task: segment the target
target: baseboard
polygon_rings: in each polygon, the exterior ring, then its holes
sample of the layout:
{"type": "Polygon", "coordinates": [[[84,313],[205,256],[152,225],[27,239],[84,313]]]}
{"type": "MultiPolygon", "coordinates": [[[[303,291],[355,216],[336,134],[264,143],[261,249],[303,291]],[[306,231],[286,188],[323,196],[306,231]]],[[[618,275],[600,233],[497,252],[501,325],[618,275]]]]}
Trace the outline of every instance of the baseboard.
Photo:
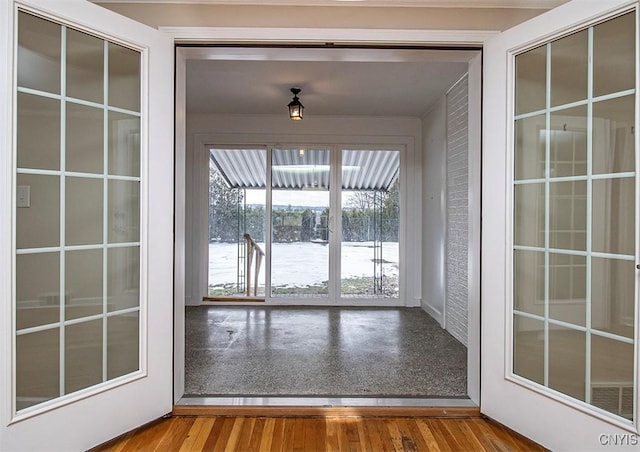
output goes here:
{"type": "Polygon", "coordinates": [[[421,306],[423,310],[424,310],[440,324],[440,326],[443,326],[443,316],[441,311],[435,308],[425,301],[423,301],[421,306]]]}

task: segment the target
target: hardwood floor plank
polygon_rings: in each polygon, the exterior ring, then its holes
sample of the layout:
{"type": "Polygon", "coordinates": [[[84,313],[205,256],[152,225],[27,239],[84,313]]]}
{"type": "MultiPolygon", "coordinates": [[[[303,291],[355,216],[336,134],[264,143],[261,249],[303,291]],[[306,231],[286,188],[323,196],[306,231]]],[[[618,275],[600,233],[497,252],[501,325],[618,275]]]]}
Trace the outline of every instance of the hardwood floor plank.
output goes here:
{"type": "Polygon", "coordinates": [[[377,424],[382,421],[375,419],[364,419],[362,423],[363,433],[367,439],[369,447],[372,452],[385,451],[380,435],[377,424]]]}
{"type": "Polygon", "coordinates": [[[200,451],[240,452],[261,451],[303,452],[360,451],[386,452],[461,451],[501,452],[506,451],[545,451],[542,447],[490,419],[480,418],[458,419],[441,419],[406,417],[402,418],[394,417],[373,418],[365,417],[284,417],[268,418],[252,416],[242,417],[203,416],[199,417],[177,417],[159,420],[135,430],[95,448],[90,452],[173,451],[195,452],[200,451]]]}
{"type": "Polygon", "coordinates": [[[323,428],[325,420],[316,418],[303,419],[303,450],[310,452],[324,452],[324,440],[325,432],[323,428]]]}
{"type": "Polygon", "coordinates": [[[325,440],[326,448],[327,452],[335,452],[340,450],[340,441],[339,436],[338,425],[340,421],[339,418],[326,418],[326,428],[325,440]]]}
{"type": "Polygon", "coordinates": [[[361,447],[362,451],[366,452],[373,451],[370,439],[366,436],[365,424],[366,420],[362,419],[356,419],[356,428],[357,430],[359,443],[361,447]]]}
{"type": "Polygon", "coordinates": [[[420,419],[415,422],[426,444],[429,451],[433,451],[440,452],[441,450],[438,443],[431,430],[427,422],[421,419],[420,419]]]}
{"type": "Polygon", "coordinates": [[[161,452],[173,452],[179,449],[181,445],[187,437],[188,433],[196,419],[192,417],[188,418],[177,418],[165,419],[168,421],[168,427],[162,439],[158,444],[154,451],[161,452]]]}
{"type": "Polygon", "coordinates": [[[415,447],[419,451],[428,451],[429,449],[427,444],[422,436],[415,419],[406,419],[402,420],[399,420],[400,428],[401,432],[411,438],[415,447]]]}
{"type": "Polygon", "coordinates": [[[392,442],[393,447],[396,452],[402,452],[404,449],[402,440],[402,436],[398,427],[397,422],[389,420],[385,420],[384,424],[388,431],[392,442]]]}
{"type": "Polygon", "coordinates": [[[238,444],[240,440],[240,432],[241,432],[246,419],[247,418],[236,418],[230,433],[227,443],[225,447],[225,451],[229,451],[229,452],[237,450],[238,444]]]}
{"type": "Polygon", "coordinates": [[[274,436],[274,431],[276,420],[273,418],[269,418],[265,420],[261,441],[260,439],[259,452],[267,452],[271,451],[271,447],[274,436]]]}
{"type": "Polygon", "coordinates": [[[210,418],[197,418],[189,431],[187,436],[180,449],[180,452],[191,452],[202,451],[212,428],[215,420],[210,418]]]}
{"type": "Polygon", "coordinates": [[[294,423],[295,419],[288,418],[284,419],[283,440],[283,448],[282,446],[283,451],[289,452],[293,450],[294,444],[294,423]]]}
{"type": "Polygon", "coordinates": [[[346,435],[348,443],[348,449],[346,450],[360,452],[363,450],[362,445],[360,442],[359,437],[357,425],[358,419],[350,418],[346,423],[345,427],[346,435]]]}
{"type": "Polygon", "coordinates": [[[239,432],[239,437],[236,445],[235,450],[243,452],[250,451],[249,444],[252,438],[256,422],[256,418],[246,418],[244,422],[242,427],[239,432]]]}
{"type": "Polygon", "coordinates": [[[425,421],[436,440],[436,441],[440,450],[444,452],[450,452],[454,451],[456,446],[454,442],[453,447],[451,443],[447,438],[447,433],[442,431],[438,424],[436,419],[429,419],[425,421]]]}
{"type": "Polygon", "coordinates": [[[252,451],[258,452],[260,449],[261,440],[264,436],[264,430],[266,419],[262,418],[256,418],[251,435],[251,438],[247,446],[247,450],[252,451]]]}
{"type": "Polygon", "coordinates": [[[232,430],[235,423],[235,418],[219,418],[222,422],[220,432],[218,437],[210,437],[211,445],[207,443],[207,451],[220,452],[225,452],[230,435],[232,430]]]}
{"type": "Polygon", "coordinates": [[[300,418],[292,419],[293,425],[293,446],[291,450],[294,452],[305,452],[304,423],[305,419],[300,418]]]}
{"type": "Polygon", "coordinates": [[[276,452],[280,452],[284,451],[285,419],[276,419],[275,421],[273,437],[271,451],[276,452]]]}

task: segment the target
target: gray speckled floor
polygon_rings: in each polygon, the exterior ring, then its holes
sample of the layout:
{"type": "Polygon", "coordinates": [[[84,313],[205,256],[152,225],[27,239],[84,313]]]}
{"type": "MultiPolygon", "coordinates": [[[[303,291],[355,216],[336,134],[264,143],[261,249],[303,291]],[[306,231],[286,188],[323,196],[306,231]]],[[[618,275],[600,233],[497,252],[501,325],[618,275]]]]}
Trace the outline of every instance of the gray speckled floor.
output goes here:
{"type": "Polygon", "coordinates": [[[466,348],[438,325],[436,321],[419,308],[249,307],[231,307],[204,306],[186,308],[186,395],[307,396],[366,396],[455,397],[466,396],[466,348]]]}

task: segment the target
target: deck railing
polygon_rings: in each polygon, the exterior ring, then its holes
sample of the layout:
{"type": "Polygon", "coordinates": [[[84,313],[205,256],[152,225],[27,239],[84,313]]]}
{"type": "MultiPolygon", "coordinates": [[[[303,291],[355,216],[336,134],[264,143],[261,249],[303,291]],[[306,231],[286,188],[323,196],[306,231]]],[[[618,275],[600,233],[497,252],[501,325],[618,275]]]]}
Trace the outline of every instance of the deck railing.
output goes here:
{"type": "Polygon", "coordinates": [[[262,263],[264,252],[248,233],[244,234],[245,246],[245,292],[247,296],[251,296],[252,288],[253,290],[253,296],[257,296],[259,278],[259,274],[262,263]],[[253,288],[252,286],[252,275],[253,273],[253,288]]]}

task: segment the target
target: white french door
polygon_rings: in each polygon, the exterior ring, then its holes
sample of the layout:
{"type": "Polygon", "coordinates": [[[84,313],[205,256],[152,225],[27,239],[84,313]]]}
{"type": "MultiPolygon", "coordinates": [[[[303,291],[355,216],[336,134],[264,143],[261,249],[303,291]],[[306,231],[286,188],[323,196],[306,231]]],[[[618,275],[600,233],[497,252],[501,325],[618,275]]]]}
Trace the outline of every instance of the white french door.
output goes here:
{"type": "Polygon", "coordinates": [[[0,11],[0,59],[10,64],[0,80],[3,103],[0,118],[1,153],[0,292],[3,300],[0,345],[2,352],[0,450],[84,450],[172,411],[173,222],[173,42],[168,36],[83,0],[28,0],[1,2],[0,11]]]}
{"type": "Polygon", "coordinates": [[[488,40],[484,55],[483,207],[481,411],[553,450],[592,450],[615,445],[617,450],[635,449],[640,445],[638,433],[638,220],[638,3],[621,0],[574,0],[488,40]]]}

